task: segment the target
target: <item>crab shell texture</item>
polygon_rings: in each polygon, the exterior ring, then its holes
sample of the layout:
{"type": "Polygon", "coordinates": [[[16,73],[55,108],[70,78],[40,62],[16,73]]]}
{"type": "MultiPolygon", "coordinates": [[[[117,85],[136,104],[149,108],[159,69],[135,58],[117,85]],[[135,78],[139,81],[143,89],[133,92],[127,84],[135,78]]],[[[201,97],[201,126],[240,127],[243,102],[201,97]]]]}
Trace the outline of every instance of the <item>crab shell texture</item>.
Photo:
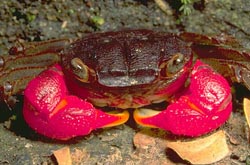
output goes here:
{"type": "Polygon", "coordinates": [[[192,52],[188,44],[180,39],[175,35],[171,34],[156,32],[149,30],[130,30],[126,31],[99,33],[90,35],[78,40],[67,48],[62,53],[62,67],[66,76],[66,82],[70,91],[81,98],[85,98],[97,106],[105,106],[116,107],[124,109],[141,107],[147,105],[164,101],[181,89],[188,76],[192,66],[192,52]]]}

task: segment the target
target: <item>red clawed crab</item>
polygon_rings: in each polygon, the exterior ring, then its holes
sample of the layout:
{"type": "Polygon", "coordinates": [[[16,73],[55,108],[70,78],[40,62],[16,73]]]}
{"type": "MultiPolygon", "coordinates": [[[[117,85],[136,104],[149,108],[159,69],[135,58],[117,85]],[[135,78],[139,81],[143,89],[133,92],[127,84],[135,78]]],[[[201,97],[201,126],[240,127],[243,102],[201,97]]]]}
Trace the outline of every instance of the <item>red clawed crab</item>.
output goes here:
{"type": "Polygon", "coordinates": [[[34,43],[13,47],[9,52],[15,56],[1,56],[0,61],[1,68],[0,82],[3,89],[1,94],[3,99],[8,102],[12,99],[11,95],[19,93],[24,89],[24,100],[23,115],[29,126],[39,133],[52,138],[65,140],[77,136],[87,135],[94,129],[113,126],[125,123],[129,117],[129,113],[125,110],[131,108],[135,109],[133,116],[136,122],[142,125],[161,128],[178,135],[197,136],[207,133],[221,126],[228,118],[232,110],[232,98],[229,84],[223,77],[206,64],[194,58],[195,53],[203,55],[203,60],[208,53],[206,61],[219,66],[218,70],[223,72],[227,69],[227,74],[231,79],[246,82],[248,71],[247,65],[240,65],[244,58],[249,59],[249,54],[220,47],[224,44],[236,44],[233,40],[224,40],[219,37],[211,38],[206,36],[189,33],[183,33],[179,35],[145,30],[126,30],[122,31],[91,34],[83,38],[74,41],[66,40],[57,40],[34,43]],[[168,106],[163,110],[155,111],[146,107],[152,103],[169,102],[168,106]],[[101,107],[115,107],[115,111],[107,112],[103,111],[101,107]],[[236,55],[233,59],[223,55],[229,53],[236,55]],[[202,44],[191,43],[186,40],[198,41],[202,44]],[[222,56],[216,59],[217,65],[214,61],[216,56],[222,56]],[[37,76],[42,70],[46,70],[37,76]]]}

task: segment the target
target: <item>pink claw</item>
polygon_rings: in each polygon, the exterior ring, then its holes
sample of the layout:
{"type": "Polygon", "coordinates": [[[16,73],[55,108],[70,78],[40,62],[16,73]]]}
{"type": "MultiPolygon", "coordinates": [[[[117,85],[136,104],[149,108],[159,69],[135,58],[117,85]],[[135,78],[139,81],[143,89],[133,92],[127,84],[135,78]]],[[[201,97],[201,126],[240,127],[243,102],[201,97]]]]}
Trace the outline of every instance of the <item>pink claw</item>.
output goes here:
{"type": "Polygon", "coordinates": [[[181,135],[192,136],[199,136],[207,133],[217,128],[223,124],[229,117],[232,110],[232,99],[230,87],[228,83],[222,76],[215,72],[207,65],[198,60],[195,64],[192,72],[190,78],[190,84],[187,90],[185,90],[179,98],[173,103],[168,106],[167,109],[159,113],[154,112],[152,115],[152,110],[136,110],[134,114],[134,118],[139,124],[148,126],[161,128],[165,130],[168,130],[175,134],[181,135]]]}
{"type": "Polygon", "coordinates": [[[69,95],[68,91],[65,84],[63,74],[60,65],[55,65],[46,71],[42,73],[36,78],[31,81],[24,92],[24,103],[23,114],[25,119],[29,126],[39,133],[49,137],[57,139],[66,140],[76,136],[80,136],[89,134],[93,130],[97,128],[112,126],[118,125],[126,122],[129,116],[128,111],[118,114],[108,114],[94,108],[93,105],[75,96],[69,95]]]}

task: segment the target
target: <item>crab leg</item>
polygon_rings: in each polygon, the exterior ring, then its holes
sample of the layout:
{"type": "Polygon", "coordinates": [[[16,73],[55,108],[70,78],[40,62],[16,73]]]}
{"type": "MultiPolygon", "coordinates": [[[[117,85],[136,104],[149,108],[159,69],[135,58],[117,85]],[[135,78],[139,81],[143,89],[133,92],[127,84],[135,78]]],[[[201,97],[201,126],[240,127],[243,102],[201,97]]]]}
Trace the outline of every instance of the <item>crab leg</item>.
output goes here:
{"type": "Polygon", "coordinates": [[[191,46],[194,53],[204,62],[208,64],[214,68],[218,72],[224,76],[229,82],[234,82],[241,83],[247,87],[250,91],[250,52],[244,47],[242,43],[231,37],[224,34],[212,36],[205,35],[193,33],[184,32],[179,35],[183,40],[188,41],[193,43],[191,46]]]}
{"type": "Polygon", "coordinates": [[[10,50],[10,55],[4,55],[0,56],[0,101],[3,100],[7,103],[11,103],[14,95],[22,94],[22,93],[29,81],[39,74],[39,73],[58,62],[60,59],[59,51],[63,49],[67,45],[71,42],[66,39],[61,39],[59,40],[55,40],[39,42],[25,43],[16,43],[19,45],[13,46],[10,50]]]}
{"type": "Polygon", "coordinates": [[[211,70],[209,66],[197,61],[194,66],[193,70],[190,77],[190,83],[189,87],[185,90],[179,98],[178,98],[166,108],[166,110],[159,112],[148,109],[137,109],[134,113],[134,117],[137,123],[145,126],[161,128],[170,131],[175,134],[179,135],[192,136],[199,136],[203,134],[207,133],[217,128],[223,124],[229,117],[232,110],[232,98],[231,94],[230,87],[225,79],[220,75],[211,70]]]}
{"type": "Polygon", "coordinates": [[[24,92],[24,103],[23,114],[25,119],[29,126],[39,133],[49,137],[57,139],[66,140],[76,136],[80,136],[89,134],[93,130],[97,128],[108,127],[117,125],[122,124],[126,122],[129,116],[127,111],[120,113],[105,113],[97,109],[90,103],[75,96],[69,94],[66,85],[64,81],[64,76],[61,69],[60,65],[56,65],[43,72],[37,77],[30,82],[24,92]]]}
{"type": "Polygon", "coordinates": [[[214,68],[221,74],[231,82],[236,82],[244,84],[250,91],[250,63],[249,65],[250,57],[250,53],[248,52],[234,50],[217,46],[209,45],[198,45],[200,46],[193,45],[192,49],[202,60],[203,61],[208,64],[214,68]]]}

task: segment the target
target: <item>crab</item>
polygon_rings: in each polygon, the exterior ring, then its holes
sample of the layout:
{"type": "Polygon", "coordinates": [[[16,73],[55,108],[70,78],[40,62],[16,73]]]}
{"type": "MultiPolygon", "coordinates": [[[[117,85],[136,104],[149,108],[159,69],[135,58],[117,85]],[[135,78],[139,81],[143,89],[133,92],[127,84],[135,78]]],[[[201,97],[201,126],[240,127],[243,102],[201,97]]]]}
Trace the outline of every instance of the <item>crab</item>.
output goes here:
{"type": "Polygon", "coordinates": [[[95,33],[86,36],[80,39],[73,40],[65,39],[25,44],[21,44],[10,49],[10,56],[0,56],[0,71],[1,99],[8,103],[16,101],[13,95],[24,94],[23,116],[28,125],[37,132],[47,137],[62,140],[67,140],[77,136],[87,135],[95,129],[115,126],[126,123],[131,113],[127,110],[134,109],[133,116],[135,121],[140,125],[159,128],[170,132],[174,134],[194,137],[206,134],[218,128],[227,121],[232,111],[232,98],[230,82],[241,82],[249,88],[250,71],[249,64],[250,54],[243,51],[237,51],[227,45],[238,48],[240,44],[228,36],[220,36],[212,37],[191,33],[172,34],[143,29],[137,30],[126,30],[113,32],[95,33]],[[160,110],[152,110],[161,102],[168,104],[160,110]],[[196,58],[197,53],[204,60],[202,61],[196,58]],[[110,110],[103,110],[111,106],[110,110]],[[222,73],[225,77],[219,74],[218,72],[222,73]],[[216,72],[211,66],[217,69],[216,72]]]}

